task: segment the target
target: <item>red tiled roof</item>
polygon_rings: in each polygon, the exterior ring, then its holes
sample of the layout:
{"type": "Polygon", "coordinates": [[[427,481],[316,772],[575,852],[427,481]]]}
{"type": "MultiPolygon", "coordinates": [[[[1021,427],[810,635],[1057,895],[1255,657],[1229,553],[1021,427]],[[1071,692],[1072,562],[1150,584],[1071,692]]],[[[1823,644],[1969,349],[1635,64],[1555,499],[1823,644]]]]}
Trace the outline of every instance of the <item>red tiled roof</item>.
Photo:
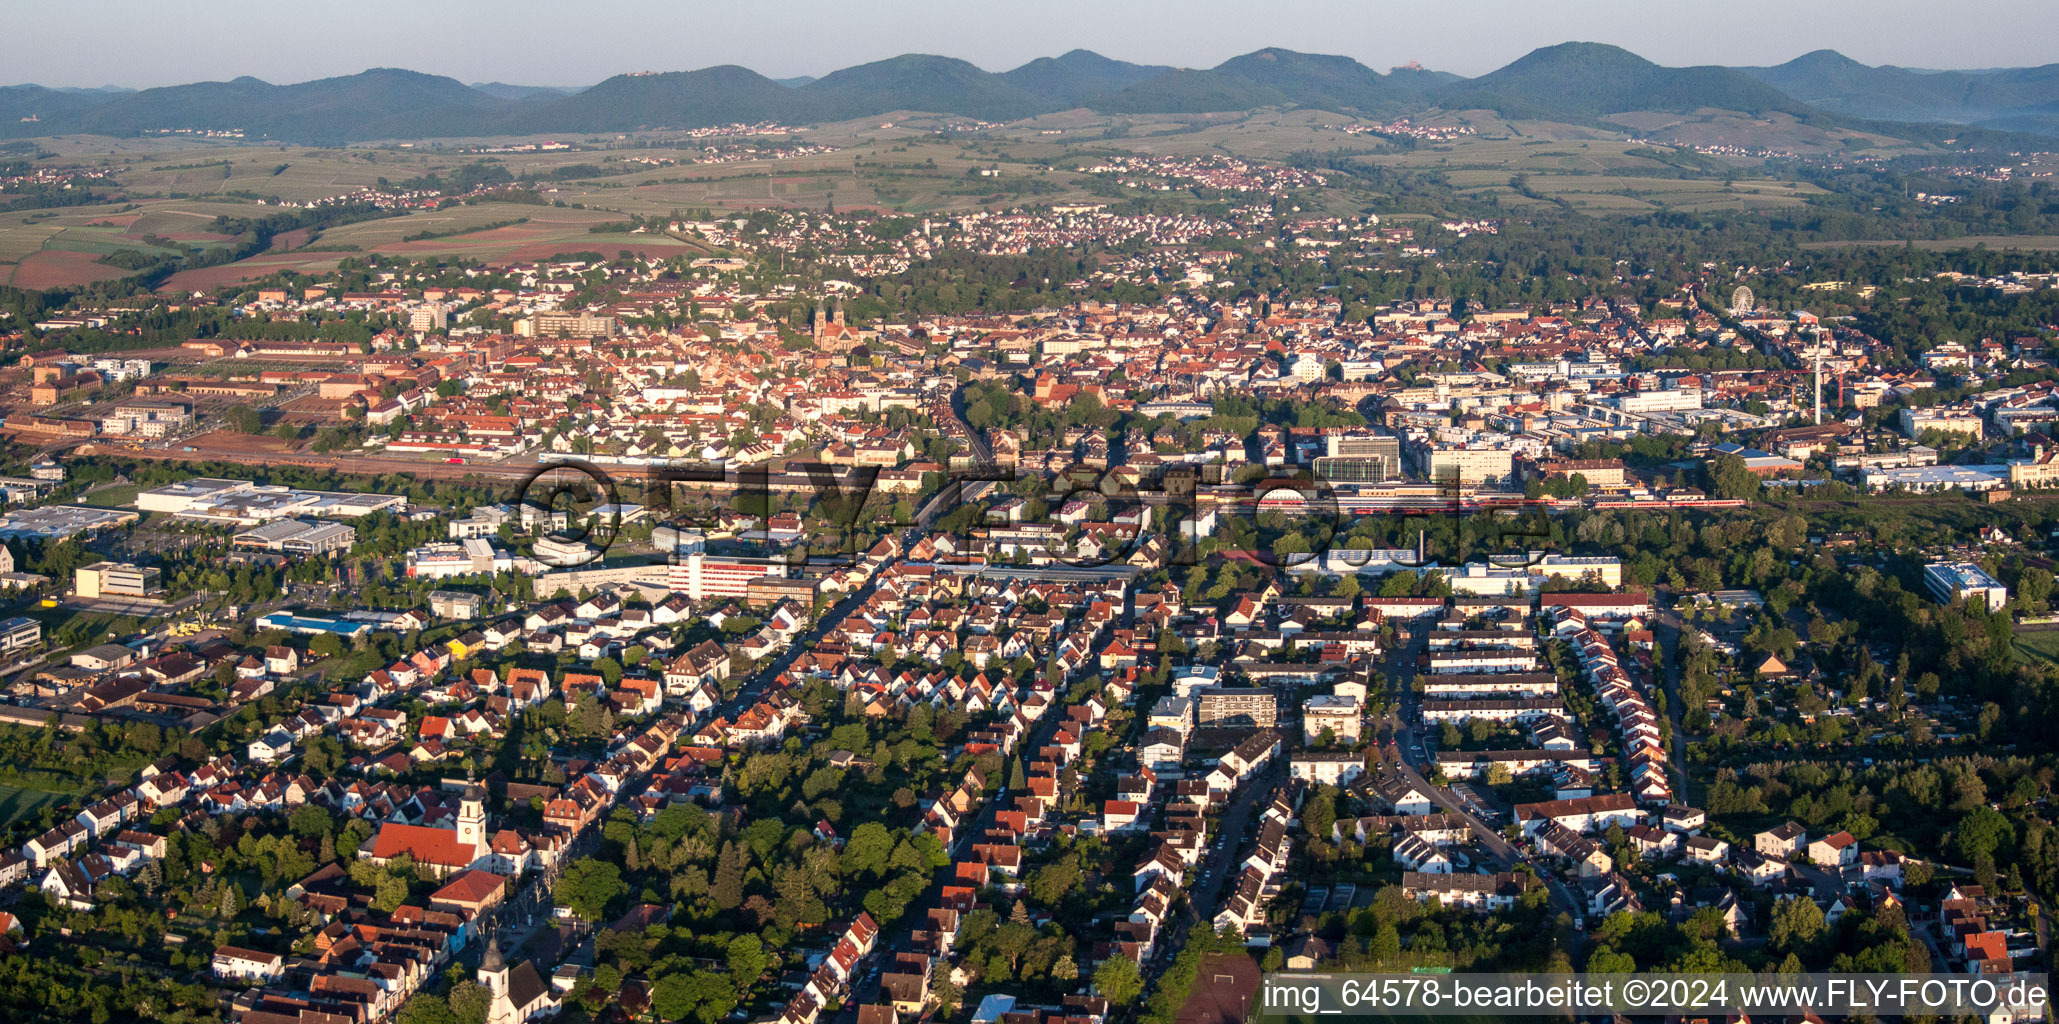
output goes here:
{"type": "Polygon", "coordinates": [[[1996,931],[1987,931],[1965,937],[1964,942],[1969,959],[1990,960],[2007,959],[2006,942],[2003,933],[1996,931]]]}
{"type": "Polygon", "coordinates": [[[466,867],[477,858],[477,851],[460,843],[455,830],[391,823],[382,826],[376,838],[373,857],[381,860],[407,855],[417,862],[444,867],[466,867]]]}
{"type": "Polygon", "coordinates": [[[447,902],[471,905],[483,904],[494,896],[506,882],[505,876],[482,870],[466,870],[430,896],[430,903],[447,902]]]}

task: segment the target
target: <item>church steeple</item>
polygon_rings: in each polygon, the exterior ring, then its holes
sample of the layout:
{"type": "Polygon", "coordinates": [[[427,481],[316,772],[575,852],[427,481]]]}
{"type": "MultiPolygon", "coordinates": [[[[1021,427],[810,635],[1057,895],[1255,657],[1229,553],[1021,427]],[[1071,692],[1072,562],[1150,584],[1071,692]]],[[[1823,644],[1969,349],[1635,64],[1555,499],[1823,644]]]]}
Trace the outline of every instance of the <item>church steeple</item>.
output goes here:
{"type": "Polygon", "coordinates": [[[496,937],[491,937],[477,973],[477,980],[487,990],[495,1004],[499,1003],[507,996],[507,979],[508,969],[496,937]]]}
{"type": "Polygon", "coordinates": [[[491,852],[486,830],[485,793],[483,787],[468,779],[467,785],[461,796],[457,820],[457,837],[460,843],[470,847],[476,860],[491,852]]]}

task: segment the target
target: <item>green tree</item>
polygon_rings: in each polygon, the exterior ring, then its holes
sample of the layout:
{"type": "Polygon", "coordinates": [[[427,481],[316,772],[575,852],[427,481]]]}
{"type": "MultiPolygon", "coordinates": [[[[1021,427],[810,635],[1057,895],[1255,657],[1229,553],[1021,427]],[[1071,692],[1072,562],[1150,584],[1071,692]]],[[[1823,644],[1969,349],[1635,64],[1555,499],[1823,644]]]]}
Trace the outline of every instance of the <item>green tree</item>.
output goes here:
{"type": "Polygon", "coordinates": [[[1966,862],[1974,862],[1983,857],[1995,857],[2013,838],[2013,829],[2007,818],[1990,807],[1981,804],[1964,816],[1952,832],[1952,847],[1966,862]]]}
{"type": "Polygon", "coordinates": [[[1042,866],[1032,873],[1029,882],[1030,895],[1041,905],[1048,908],[1055,908],[1072,889],[1080,874],[1078,860],[1074,857],[1068,857],[1042,866]]]}
{"type": "Polygon", "coordinates": [[[877,822],[866,822],[853,830],[842,853],[842,864],[845,875],[877,875],[885,870],[894,847],[894,839],[884,825],[877,822]]]}
{"type": "Polygon", "coordinates": [[[410,896],[410,886],[404,877],[391,873],[384,873],[377,879],[374,889],[373,909],[389,912],[405,904],[410,896]]]}
{"type": "Polygon", "coordinates": [[[748,989],[769,964],[761,939],[755,934],[744,933],[732,939],[727,948],[727,967],[739,990],[748,989]]]}
{"type": "Polygon", "coordinates": [[[1722,500],[1755,498],[1760,488],[1759,478],[1752,472],[1744,460],[1736,455],[1727,454],[1719,456],[1705,464],[1708,486],[1712,496],[1722,500]]]}
{"type": "Polygon", "coordinates": [[[1785,899],[1775,904],[1770,915],[1768,931],[1768,949],[1776,953],[1793,953],[1805,956],[1813,951],[1825,928],[1824,913],[1813,899],[1804,896],[1785,899]]]}
{"type": "Polygon", "coordinates": [[[733,910],[742,904],[744,897],[745,875],[747,864],[747,855],[741,846],[733,842],[724,844],[719,855],[715,875],[710,887],[710,897],[718,909],[726,911],[733,910]]]}
{"type": "Polygon", "coordinates": [[[462,1024],[445,999],[432,993],[418,992],[405,1003],[396,1017],[398,1024],[462,1024]]]}
{"type": "Polygon", "coordinates": [[[1381,924],[1374,936],[1370,947],[1370,951],[1376,962],[1383,965],[1395,963],[1399,959],[1401,948],[1398,929],[1392,920],[1381,924]]]}
{"type": "Polygon", "coordinates": [[[691,1019],[703,1024],[715,1024],[731,1012],[737,1004],[734,985],[722,975],[712,971],[697,970],[668,974],[658,979],[651,992],[651,1009],[660,1019],[674,1021],[691,1019]]]}
{"type": "Polygon", "coordinates": [[[456,1020],[461,1024],[485,1024],[491,1008],[491,996],[487,989],[472,979],[467,978],[458,981],[451,986],[448,996],[448,1004],[456,1020]]]}
{"type": "Polygon", "coordinates": [[[1326,787],[1322,787],[1304,802],[1301,819],[1304,828],[1310,836],[1316,839],[1326,841],[1330,838],[1336,818],[1335,795],[1326,787]]]}
{"type": "Polygon", "coordinates": [[[596,923],[602,919],[610,903],[628,891],[628,885],[622,880],[620,867],[587,856],[576,861],[566,869],[555,890],[555,897],[581,919],[596,923]]]}
{"type": "Polygon", "coordinates": [[[1127,1007],[1134,1003],[1142,991],[1143,983],[1136,962],[1124,956],[1112,956],[1104,959],[1097,967],[1094,974],[1094,984],[1096,991],[1116,1007],[1127,1007]]]}
{"type": "Polygon", "coordinates": [[[288,815],[288,826],[294,835],[304,839],[329,836],[333,821],[331,814],[320,805],[310,803],[301,805],[288,815]]]}

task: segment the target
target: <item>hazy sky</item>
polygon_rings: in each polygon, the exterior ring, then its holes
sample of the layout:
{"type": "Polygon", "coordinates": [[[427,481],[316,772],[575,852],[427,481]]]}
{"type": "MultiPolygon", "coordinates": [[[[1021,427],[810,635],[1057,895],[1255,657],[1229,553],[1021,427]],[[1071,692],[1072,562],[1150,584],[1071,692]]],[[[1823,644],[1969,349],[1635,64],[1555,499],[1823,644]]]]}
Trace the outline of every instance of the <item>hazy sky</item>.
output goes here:
{"type": "Polygon", "coordinates": [[[1111,0],[761,0],[447,0],[304,2],[297,0],[0,0],[0,82],[72,86],[153,86],[251,75],[283,84],[386,66],[447,75],[466,81],[583,86],[620,72],[740,64],[774,77],[811,75],[912,51],[956,56],[994,71],[1078,47],[1135,62],[1201,67],[1265,46],[1348,55],[1380,70],[1410,60],[1469,76],[1492,70],[1537,47],[1576,39],[1615,43],[1662,64],[1773,64],[1817,48],[1833,48],[1866,63],[1938,68],[2021,66],[2059,60],[2059,6],[2048,0],[1721,0],[1709,4],[1659,0],[1190,0],[1176,3],[1111,0]]]}

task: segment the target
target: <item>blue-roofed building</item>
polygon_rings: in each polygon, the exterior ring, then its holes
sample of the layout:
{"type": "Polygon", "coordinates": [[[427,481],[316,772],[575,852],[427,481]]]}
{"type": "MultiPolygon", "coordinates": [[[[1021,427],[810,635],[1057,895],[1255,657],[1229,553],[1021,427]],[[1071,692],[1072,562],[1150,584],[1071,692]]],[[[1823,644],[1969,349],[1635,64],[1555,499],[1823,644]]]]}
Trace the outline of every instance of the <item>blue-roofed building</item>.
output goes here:
{"type": "Polygon", "coordinates": [[[374,627],[370,623],[326,616],[300,615],[281,611],[268,614],[258,620],[259,627],[266,629],[281,629],[305,635],[332,634],[352,639],[370,633],[374,627]]]}
{"type": "Polygon", "coordinates": [[[1927,565],[1925,571],[1925,585],[1939,601],[1949,604],[1959,601],[1983,603],[1989,611],[1999,611],[2007,604],[2008,594],[2005,586],[1976,564],[1969,562],[1940,562],[1927,565]]]}
{"type": "Polygon", "coordinates": [[[998,1024],[1004,1015],[1012,1012],[1017,1001],[1015,995],[997,994],[986,994],[972,1016],[972,1024],[998,1024]]]}

